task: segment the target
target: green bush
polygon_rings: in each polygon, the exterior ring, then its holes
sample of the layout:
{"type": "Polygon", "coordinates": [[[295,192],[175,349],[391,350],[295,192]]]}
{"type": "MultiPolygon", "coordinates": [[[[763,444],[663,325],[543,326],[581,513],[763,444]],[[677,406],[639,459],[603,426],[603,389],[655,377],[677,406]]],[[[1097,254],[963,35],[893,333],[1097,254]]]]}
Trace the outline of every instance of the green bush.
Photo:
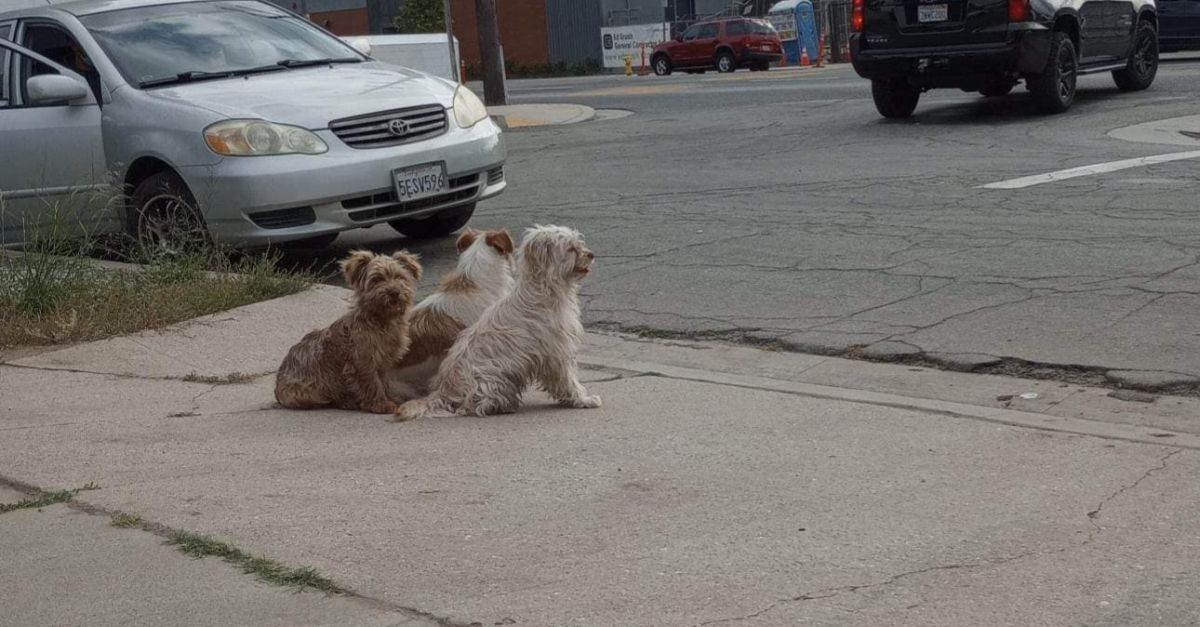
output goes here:
{"type": "Polygon", "coordinates": [[[446,32],[443,10],[443,4],[441,0],[405,0],[395,21],[395,25],[399,33],[431,33],[446,32]]]}

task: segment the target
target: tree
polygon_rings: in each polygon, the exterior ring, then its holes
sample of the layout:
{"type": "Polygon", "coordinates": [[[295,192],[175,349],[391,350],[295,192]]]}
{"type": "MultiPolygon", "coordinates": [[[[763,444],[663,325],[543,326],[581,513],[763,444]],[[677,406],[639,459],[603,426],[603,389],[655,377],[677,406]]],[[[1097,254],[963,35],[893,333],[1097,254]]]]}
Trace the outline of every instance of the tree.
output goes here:
{"type": "Polygon", "coordinates": [[[444,33],[446,29],[444,20],[442,0],[405,0],[395,20],[397,30],[401,33],[444,33]]]}

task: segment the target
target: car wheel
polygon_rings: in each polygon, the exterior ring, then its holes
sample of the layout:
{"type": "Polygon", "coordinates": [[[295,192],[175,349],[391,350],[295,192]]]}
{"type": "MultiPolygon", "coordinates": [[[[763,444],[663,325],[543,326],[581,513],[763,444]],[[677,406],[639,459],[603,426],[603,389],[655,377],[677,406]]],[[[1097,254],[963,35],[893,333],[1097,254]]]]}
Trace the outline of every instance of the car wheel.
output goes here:
{"type": "Polygon", "coordinates": [[[132,234],[143,251],[152,254],[180,254],[205,248],[211,244],[208,230],[191,193],[182,179],[173,172],[167,171],[152,175],[137,185],[130,197],[130,222],[132,234]]]}
{"type": "Polygon", "coordinates": [[[878,112],[886,118],[907,118],[913,113],[919,100],[920,90],[903,80],[883,80],[877,79],[872,81],[872,95],[878,112]]]}
{"type": "Polygon", "coordinates": [[[1064,32],[1054,32],[1046,67],[1041,74],[1027,78],[1036,107],[1043,113],[1061,113],[1069,109],[1074,100],[1076,89],[1078,62],[1075,47],[1070,38],[1064,32]]]}
{"type": "Polygon", "coordinates": [[[467,224],[474,212],[475,204],[448,209],[424,218],[392,220],[388,223],[392,228],[411,239],[430,239],[446,236],[460,229],[467,224]]]}
{"type": "Polygon", "coordinates": [[[736,62],[732,54],[727,51],[723,51],[716,56],[715,66],[718,72],[725,73],[729,73],[734,72],[737,68],[736,62]]]}
{"type": "Polygon", "coordinates": [[[1153,25],[1149,22],[1144,21],[1139,24],[1134,37],[1133,52],[1128,61],[1126,68],[1112,72],[1113,78],[1118,88],[1123,91],[1139,91],[1148,88],[1154,81],[1158,67],[1158,58],[1159,54],[1157,33],[1153,25]]]}
{"type": "Polygon", "coordinates": [[[1011,92],[1015,85],[1011,83],[999,83],[986,85],[979,92],[982,96],[989,98],[996,98],[1006,96],[1011,92]]]}
{"type": "Polygon", "coordinates": [[[655,57],[652,64],[655,74],[659,76],[669,76],[672,72],[672,65],[668,57],[665,54],[655,57]]]}

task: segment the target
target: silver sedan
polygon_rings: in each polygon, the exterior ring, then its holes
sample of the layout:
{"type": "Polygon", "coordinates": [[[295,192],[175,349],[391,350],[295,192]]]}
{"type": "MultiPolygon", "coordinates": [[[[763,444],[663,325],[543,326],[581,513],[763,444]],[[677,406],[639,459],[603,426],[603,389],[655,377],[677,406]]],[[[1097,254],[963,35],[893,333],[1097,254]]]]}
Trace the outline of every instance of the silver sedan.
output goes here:
{"type": "Polygon", "coordinates": [[[301,17],[259,0],[86,0],[0,13],[0,219],[4,243],[18,241],[65,206],[95,220],[95,227],[126,230],[144,240],[164,243],[198,229],[222,245],[246,247],[298,240],[328,243],[341,231],[387,222],[404,235],[418,238],[443,236],[466,225],[478,202],[505,189],[503,166],[506,156],[500,129],[491,121],[482,102],[465,87],[418,72],[377,62],[301,17]]]}

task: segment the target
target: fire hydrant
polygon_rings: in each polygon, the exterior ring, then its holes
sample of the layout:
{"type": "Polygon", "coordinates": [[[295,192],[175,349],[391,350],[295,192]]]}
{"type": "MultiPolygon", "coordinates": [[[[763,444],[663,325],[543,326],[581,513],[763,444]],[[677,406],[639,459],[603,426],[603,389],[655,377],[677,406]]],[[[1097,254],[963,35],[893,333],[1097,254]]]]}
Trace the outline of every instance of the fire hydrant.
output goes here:
{"type": "Polygon", "coordinates": [[[633,76],[633,58],[630,54],[624,57],[625,65],[625,76],[633,76]]]}

